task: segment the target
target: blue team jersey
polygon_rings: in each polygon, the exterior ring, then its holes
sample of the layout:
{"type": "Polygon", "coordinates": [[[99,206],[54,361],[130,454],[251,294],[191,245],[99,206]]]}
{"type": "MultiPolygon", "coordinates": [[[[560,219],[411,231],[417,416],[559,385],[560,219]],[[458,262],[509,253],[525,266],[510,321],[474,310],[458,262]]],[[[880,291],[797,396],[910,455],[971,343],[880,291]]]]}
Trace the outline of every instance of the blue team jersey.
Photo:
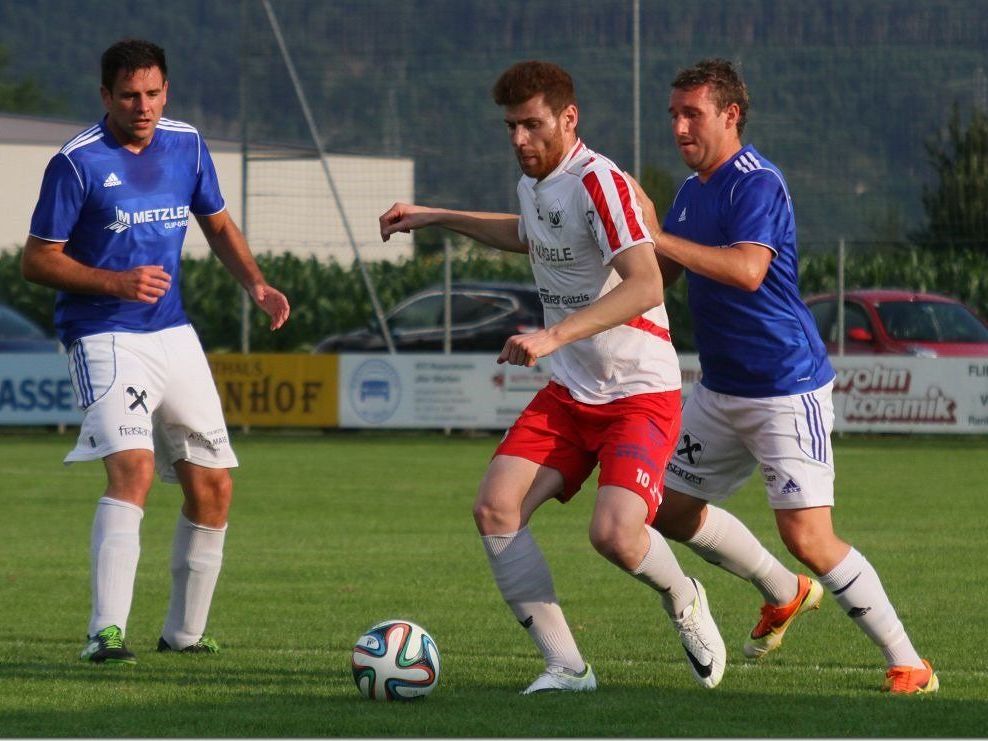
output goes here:
{"type": "Polygon", "coordinates": [[[773,258],[760,289],[750,292],[720,283],[687,270],[688,295],[702,374],[701,383],[714,392],[752,398],[799,394],[815,389],[829,382],[835,375],[811,314],[799,295],[795,220],[791,198],[781,172],[750,146],[745,146],[704,183],[694,174],[681,187],[665,219],[663,230],[717,250],[744,242],[760,244],[773,251],[773,258]]]}
{"type": "Polygon", "coordinates": [[[148,332],[188,324],[180,293],[180,255],[190,215],[214,215],[225,208],[211,157],[197,130],[188,124],[161,118],[149,145],[138,155],[119,145],[104,120],[74,137],[50,161],[43,178],[39,199],[31,221],[30,234],[45,241],[66,243],[65,254],[88,266],[119,271],[142,265],[162,265],[173,281],[169,290],[155,305],[103,295],[58,292],[55,307],[55,325],[61,340],[67,346],[82,336],[111,331],[148,332]]]}

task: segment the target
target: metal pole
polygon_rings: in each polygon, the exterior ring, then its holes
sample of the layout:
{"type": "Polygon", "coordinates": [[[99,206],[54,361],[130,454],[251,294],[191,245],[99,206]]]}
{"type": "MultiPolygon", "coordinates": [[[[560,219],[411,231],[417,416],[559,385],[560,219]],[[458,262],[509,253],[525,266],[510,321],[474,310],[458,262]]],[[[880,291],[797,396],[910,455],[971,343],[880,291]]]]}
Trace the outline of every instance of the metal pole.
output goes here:
{"type": "MultiPolygon", "coordinates": [[[[241,229],[246,241],[248,237],[248,159],[249,145],[247,84],[248,44],[247,36],[248,20],[247,0],[241,0],[241,27],[239,92],[241,144],[241,229]]],[[[241,353],[247,355],[250,351],[250,331],[251,299],[246,289],[241,291],[241,353]]],[[[250,425],[245,423],[240,426],[243,433],[248,434],[250,430],[250,425]]]]}
{"type": "MultiPolygon", "coordinates": [[[[57,425],[57,431],[59,435],[64,435],[66,431],[67,427],[66,422],[59,422],[57,425]]],[[[57,342],[57,353],[62,356],[67,355],[66,350],[64,346],[61,342],[57,342]]]]}
{"type": "Polygon", "coordinates": [[[641,180],[641,126],[640,103],[641,86],[640,79],[640,56],[641,52],[640,37],[640,0],[633,0],[633,144],[634,148],[633,161],[633,172],[636,179],[641,180]]]}
{"type": "Polygon", "coordinates": [[[300,104],[312,139],[318,152],[323,171],[337,207],[343,226],[370,297],[373,308],[389,353],[395,354],[395,348],[390,333],[385,315],[381,307],[373,284],[362,260],[339,193],[329,167],[313,116],[308,106],[300,81],[284,40],[280,27],[269,0],[261,0],[264,7],[300,104]]]}
{"type": "Polygon", "coordinates": [[[452,321],[451,298],[451,276],[452,244],[450,239],[447,235],[444,239],[443,245],[444,249],[444,327],[443,352],[447,355],[451,353],[451,325],[452,321]]]}
{"type": "MultiPolygon", "coordinates": [[[[247,0],[241,0],[241,34],[239,94],[241,146],[241,230],[246,240],[248,236],[248,170],[247,73],[248,47],[247,34],[247,0]]],[[[241,294],[241,352],[247,355],[250,351],[250,318],[251,300],[247,291],[243,290],[241,294]]]]}
{"type": "Polygon", "coordinates": [[[844,289],[845,277],[844,273],[845,265],[845,239],[841,237],[838,244],[837,265],[837,315],[838,341],[837,348],[839,356],[843,356],[845,352],[845,322],[844,299],[844,289]]]}
{"type": "MultiPolygon", "coordinates": [[[[451,283],[452,243],[450,238],[446,236],[443,241],[444,255],[444,323],[443,352],[447,355],[451,354],[452,345],[451,334],[452,315],[451,300],[451,283]]],[[[444,433],[447,437],[451,435],[452,431],[451,427],[444,427],[444,433]]]]}

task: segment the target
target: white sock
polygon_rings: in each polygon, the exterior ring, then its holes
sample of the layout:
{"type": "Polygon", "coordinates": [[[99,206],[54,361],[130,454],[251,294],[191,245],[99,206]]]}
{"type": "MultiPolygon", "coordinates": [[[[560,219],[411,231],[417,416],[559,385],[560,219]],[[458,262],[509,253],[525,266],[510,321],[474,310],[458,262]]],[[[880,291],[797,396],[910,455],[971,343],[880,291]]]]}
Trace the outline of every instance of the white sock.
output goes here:
{"type": "Polygon", "coordinates": [[[646,530],[649,537],[649,546],[639,566],[630,572],[633,576],[656,590],[661,597],[664,609],[672,617],[679,617],[694,600],[697,593],[692,581],[685,575],[668,544],[658,531],[646,525],[646,530]]]}
{"type": "Polygon", "coordinates": [[[847,556],[828,573],[820,577],[820,581],[833,595],[840,606],[867,636],[882,650],[888,666],[903,666],[922,667],[922,661],[912,645],[891,603],[886,595],[877,572],[861,553],[852,547],[847,556]]]}
{"type": "Polygon", "coordinates": [[[798,576],[786,568],[769,552],[761,544],[743,523],[726,510],[708,505],[706,518],[700,529],[685,544],[702,558],[750,582],[760,591],[767,602],[777,605],[786,604],[794,599],[798,591],[798,576]]]}
{"type": "Polygon", "coordinates": [[[527,526],[516,532],[504,535],[487,535],[482,538],[495,581],[505,601],[543,655],[547,666],[563,667],[582,674],[586,666],[558,603],[548,565],[527,526]]]}
{"type": "Polygon", "coordinates": [[[91,587],[92,607],[88,631],[88,636],[93,636],[101,630],[111,625],[116,625],[125,633],[132,601],[140,548],[139,532],[144,510],[134,504],[104,496],[98,500],[91,533],[91,587]]]}
{"type": "Polygon", "coordinates": [[[214,591],[221,567],[226,528],[213,528],[193,523],[180,513],[174,536],[171,561],[172,585],[168,611],[161,636],[173,649],[181,650],[195,643],[203,636],[214,591]]]}

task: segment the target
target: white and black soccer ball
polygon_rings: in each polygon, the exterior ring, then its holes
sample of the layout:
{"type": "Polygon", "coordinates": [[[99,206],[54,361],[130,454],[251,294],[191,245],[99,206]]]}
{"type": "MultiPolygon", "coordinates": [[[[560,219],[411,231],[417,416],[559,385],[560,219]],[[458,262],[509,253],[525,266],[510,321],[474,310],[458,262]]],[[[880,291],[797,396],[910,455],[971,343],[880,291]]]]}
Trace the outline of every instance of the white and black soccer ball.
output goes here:
{"type": "Polygon", "coordinates": [[[440,672],[440,653],[432,637],[419,625],[407,620],[387,620],[371,627],[356,641],[352,654],[352,671],[354,679],[362,695],[369,699],[385,701],[398,700],[409,700],[428,695],[437,684],[440,672]]]}

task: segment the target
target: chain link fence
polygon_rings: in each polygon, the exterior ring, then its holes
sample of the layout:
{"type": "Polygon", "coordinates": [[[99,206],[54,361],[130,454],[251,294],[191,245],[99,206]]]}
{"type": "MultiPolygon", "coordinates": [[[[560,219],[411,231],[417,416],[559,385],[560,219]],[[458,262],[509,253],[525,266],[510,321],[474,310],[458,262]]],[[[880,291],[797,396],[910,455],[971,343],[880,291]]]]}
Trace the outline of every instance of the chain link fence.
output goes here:
{"type": "MultiPolygon", "coordinates": [[[[339,264],[354,281],[354,245],[368,262],[409,257],[414,249],[441,248],[441,237],[425,233],[380,243],[376,219],[395,199],[477,210],[514,211],[518,170],[491,88],[501,70],[521,59],[544,58],[568,68],[576,82],[583,140],[631,172],[639,151],[641,172],[667,201],[687,173],[673,145],[667,118],[669,83],[677,70],[707,56],[723,56],[740,64],[750,89],[752,105],[745,137],[786,173],[794,200],[803,260],[835,262],[837,244],[846,240],[847,276],[901,282],[901,274],[855,271],[856,263],[903,262],[913,236],[927,225],[922,193],[935,182],[926,143],[944,134],[955,109],[962,121],[988,106],[988,8],[977,0],[934,0],[910,4],[891,0],[824,0],[810,4],[793,0],[717,0],[689,5],[658,0],[362,0],[268,0],[217,3],[208,0],[130,1],[127,12],[108,16],[94,0],[11,0],[0,7],[0,43],[9,51],[9,73],[37,79],[60,116],[90,122],[99,113],[97,54],[116,39],[140,35],[160,42],[169,53],[171,86],[168,115],[195,123],[208,137],[241,142],[245,177],[243,221],[256,252],[293,253],[339,264]],[[317,134],[313,137],[285,59],[288,52],[317,134]],[[72,44],[62,43],[56,18],[72,15],[72,44]],[[284,52],[272,28],[271,13],[281,28],[284,52]],[[637,59],[640,105],[634,105],[637,59]],[[334,199],[326,169],[340,192],[334,199]],[[326,152],[324,169],[314,138],[326,152]],[[36,49],[48,50],[43,68],[36,49]]],[[[952,293],[984,310],[984,286],[963,273],[947,280],[942,271],[908,287],[952,293]]]]}
{"type": "MultiPolygon", "coordinates": [[[[719,55],[739,62],[751,91],[752,107],[746,138],[786,172],[793,193],[803,249],[835,249],[838,239],[899,243],[925,223],[920,193],[932,176],[924,143],[941,133],[954,104],[963,112],[986,105],[988,94],[988,14],[972,3],[931,2],[914,9],[890,2],[822,2],[810,7],[793,2],[711,2],[697,8],[645,0],[571,0],[567,3],[511,0],[499,3],[353,0],[325,3],[272,1],[326,150],[338,154],[389,158],[413,164],[415,197],[422,202],[460,208],[513,211],[518,173],[490,87],[503,68],[523,58],[544,58],[561,64],[573,74],[581,107],[581,134],[590,146],[609,155],[629,171],[634,168],[634,62],[641,64],[640,146],[642,166],[666,173],[676,184],[687,174],[672,144],[666,113],[670,81],[678,69],[706,56],[719,55]],[[636,50],[632,36],[637,11],[642,41],[636,50]]],[[[261,2],[245,2],[241,8],[247,148],[273,141],[312,144],[285,66],[261,2]]],[[[358,161],[337,171],[344,184],[367,183],[368,170],[358,161]]],[[[387,193],[365,193],[377,212],[391,204],[387,193]]]]}
{"type": "MultiPolygon", "coordinates": [[[[666,113],[670,81],[678,69],[712,54],[739,62],[749,85],[753,105],[746,138],[786,172],[795,201],[803,248],[833,249],[839,238],[895,242],[908,239],[926,221],[920,194],[933,175],[924,142],[943,133],[954,105],[965,120],[973,109],[988,110],[988,8],[979,0],[927,0],[921,4],[886,0],[713,0],[695,5],[651,0],[356,0],[271,0],[327,153],[404,163],[417,200],[456,207],[512,210],[518,171],[489,91],[499,72],[517,60],[541,57],[561,64],[575,76],[581,108],[581,133],[587,143],[632,170],[635,150],[634,59],[639,59],[641,165],[661,169],[677,183],[687,174],[672,145],[666,113]],[[639,17],[640,45],[634,45],[635,12],[639,17]]],[[[131,0],[121,12],[108,15],[96,0],[9,0],[0,5],[0,45],[7,51],[5,77],[37,81],[52,115],[87,122],[99,114],[98,54],[111,42],[127,36],[151,37],[166,48],[171,62],[169,116],[194,123],[209,136],[244,141],[249,157],[275,145],[313,146],[262,0],[217,3],[212,0],[131,0]]],[[[329,204],[325,219],[304,232],[284,203],[269,207],[288,216],[279,222],[258,203],[255,227],[277,222],[280,239],[257,233],[264,249],[289,249],[297,243],[349,260],[345,240],[323,234],[340,221],[329,204]]],[[[334,168],[370,214],[384,209],[393,193],[374,184],[408,175],[367,177],[370,165],[360,160],[334,168]]],[[[250,189],[259,199],[279,186],[297,203],[320,186],[305,174],[257,167],[250,189]]]]}

